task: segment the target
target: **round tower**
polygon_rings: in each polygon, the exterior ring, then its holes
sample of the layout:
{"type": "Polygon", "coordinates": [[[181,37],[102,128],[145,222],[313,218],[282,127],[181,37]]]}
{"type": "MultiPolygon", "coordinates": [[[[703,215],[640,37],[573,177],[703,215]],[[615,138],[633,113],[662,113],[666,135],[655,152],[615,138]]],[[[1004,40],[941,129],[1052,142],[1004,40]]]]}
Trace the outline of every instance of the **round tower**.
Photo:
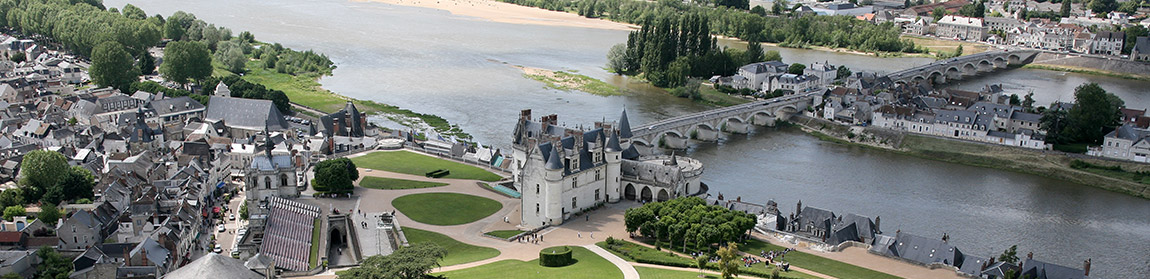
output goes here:
{"type": "Polygon", "coordinates": [[[606,165],[606,191],[607,201],[611,203],[618,203],[622,196],[621,187],[621,156],[622,150],[617,133],[612,133],[604,149],[604,154],[606,165]]]}
{"type": "Polygon", "coordinates": [[[561,196],[564,183],[563,171],[564,167],[561,159],[563,152],[556,146],[550,153],[550,155],[545,166],[545,185],[542,189],[543,194],[544,214],[544,218],[543,223],[551,225],[558,225],[563,223],[563,205],[561,200],[561,196]]]}

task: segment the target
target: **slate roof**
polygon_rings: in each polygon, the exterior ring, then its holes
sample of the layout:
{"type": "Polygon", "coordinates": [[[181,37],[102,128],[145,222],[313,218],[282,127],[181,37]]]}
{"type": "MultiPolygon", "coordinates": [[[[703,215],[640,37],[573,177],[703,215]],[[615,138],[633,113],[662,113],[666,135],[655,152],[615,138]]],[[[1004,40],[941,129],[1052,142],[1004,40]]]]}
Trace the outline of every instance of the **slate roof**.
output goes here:
{"type": "Polygon", "coordinates": [[[262,100],[238,98],[214,96],[210,98],[205,117],[206,121],[214,121],[223,120],[226,126],[251,130],[260,130],[266,127],[271,130],[279,131],[288,129],[289,125],[272,101],[268,100],[262,100]]]}
{"type": "Polygon", "coordinates": [[[1137,37],[1134,49],[1141,55],[1150,55],[1150,37],[1137,37]]]}
{"type": "Polygon", "coordinates": [[[142,252],[146,254],[144,255],[151,264],[157,266],[166,266],[169,258],[170,251],[162,246],[161,244],[151,238],[146,238],[128,253],[130,256],[138,254],[142,252]]]}
{"type": "Polygon", "coordinates": [[[552,170],[563,169],[564,167],[562,162],[559,157],[561,157],[562,151],[557,148],[559,147],[551,147],[554,148],[550,153],[550,157],[549,155],[546,162],[546,169],[552,170]]]}
{"type": "Polygon", "coordinates": [[[222,279],[261,279],[265,277],[247,268],[241,260],[215,253],[208,253],[200,258],[178,269],[171,272],[164,276],[165,279],[201,279],[205,278],[222,279]]]}
{"type": "Polygon", "coordinates": [[[886,249],[887,255],[904,259],[918,264],[927,265],[934,263],[940,263],[948,265],[961,267],[964,262],[966,256],[957,248],[939,239],[928,238],[906,233],[898,233],[893,242],[886,249]]]}
{"type": "Polygon", "coordinates": [[[606,144],[606,151],[622,151],[617,134],[613,133],[612,133],[609,139],[606,144]]]}
{"type": "Polygon", "coordinates": [[[163,116],[171,114],[176,114],[189,111],[192,111],[205,108],[203,105],[187,96],[151,101],[151,107],[159,116],[163,116]]]}
{"type": "Polygon", "coordinates": [[[263,171],[269,171],[274,170],[280,168],[286,168],[292,166],[291,157],[287,155],[274,155],[269,158],[268,156],[254,156],[251,163],[250,168],[257,169],[263,171]]]}
{"type": "Polygon", "coordinates": [[[1140,129],[1136,129],[1134,125],[1130,124],[1124,124],[1113,131],[1106,135],[1106,137],[1116,138],[1128,140],[1135,142],[1150,135],[1150,131],[1140,129]]]}
{"type": "Polygon", "coordinates": [[[627,115],[625,107],[621,114],[619,122],[619,126],[618,128],[620,137],[624,139],[628,139],[632,137],[632,131],[627,115]]]}
{"type": "Polygon", "coordinates": [[[1025,278],[1046,279],[1082,279],[1089,277],[1085,275],[1085,270],[1053,264],[1031,259],[1025,259],[1022,266],[1022,271],[1019,275],[1019,278],[1025,278]]]}

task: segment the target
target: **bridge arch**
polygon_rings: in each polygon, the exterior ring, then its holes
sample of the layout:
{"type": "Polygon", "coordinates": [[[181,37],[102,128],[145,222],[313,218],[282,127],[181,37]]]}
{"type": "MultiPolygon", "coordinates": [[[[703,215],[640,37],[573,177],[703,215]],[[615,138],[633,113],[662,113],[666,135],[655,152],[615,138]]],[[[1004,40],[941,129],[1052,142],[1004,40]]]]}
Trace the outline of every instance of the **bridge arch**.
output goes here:
{"type": "Polygon", "coordinates": [[[983,72],[987,72],[992,71],[994,67],[993,63],[988,60],[984,59],[985,60],[980,60],[977,65],[978,70],[983,72]]]}
{"type": "Polygon", "coordinates": [[[964,63],[962,70],[963,74],[966,76],[973,76],[978,74],[978,70],[974,62],[969,62],[965,64],[964,63]]]}
{"type": "Polygon", "coordinates": [[[935,71],[930,73],[927,78],[930,81],[934,83],[945,83],[945,78],[942,72],[935,71]]]}
{"type": "Polygon", "coordinates": [[[1018,55],[1014,54],[1010,54],[1007,59],[1008,65],[1017,65],[1021,63],[1021,59],[1018,55]]]}

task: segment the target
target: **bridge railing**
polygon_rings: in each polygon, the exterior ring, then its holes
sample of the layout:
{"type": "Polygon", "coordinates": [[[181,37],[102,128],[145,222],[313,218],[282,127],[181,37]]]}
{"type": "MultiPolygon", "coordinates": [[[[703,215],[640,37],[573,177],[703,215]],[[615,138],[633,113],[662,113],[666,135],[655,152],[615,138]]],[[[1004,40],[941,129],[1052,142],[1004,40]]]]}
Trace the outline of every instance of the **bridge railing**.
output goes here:
{"type": "Polygon", "coordinates": [[[633,128],[633,135],[638,136],[644,136],[661,130],[653,129],[660,127],[677,127],[682,125],[686,122],[698,122],[730,117],[730,115],[744,113],[761,109],[761,106],[788,103],[810,97],[817,94],[812,92],[806,94],[785,96],[759,101],[721,108],[692,114],[669,118],[633,128]]]}

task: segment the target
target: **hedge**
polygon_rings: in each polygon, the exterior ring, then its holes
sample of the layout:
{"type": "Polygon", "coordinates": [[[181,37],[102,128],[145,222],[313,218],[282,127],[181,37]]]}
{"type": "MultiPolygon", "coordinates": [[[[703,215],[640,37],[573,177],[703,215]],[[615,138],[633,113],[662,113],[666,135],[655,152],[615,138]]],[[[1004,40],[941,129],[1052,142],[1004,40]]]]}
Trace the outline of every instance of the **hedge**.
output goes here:
{"type": "Polygon", "coordinates": [[[572,249],[566,246],[558,246],[546,248],[540,251],[540,265],[547,267],[562,267],[571,264],[572,260],[572,249]]]}

